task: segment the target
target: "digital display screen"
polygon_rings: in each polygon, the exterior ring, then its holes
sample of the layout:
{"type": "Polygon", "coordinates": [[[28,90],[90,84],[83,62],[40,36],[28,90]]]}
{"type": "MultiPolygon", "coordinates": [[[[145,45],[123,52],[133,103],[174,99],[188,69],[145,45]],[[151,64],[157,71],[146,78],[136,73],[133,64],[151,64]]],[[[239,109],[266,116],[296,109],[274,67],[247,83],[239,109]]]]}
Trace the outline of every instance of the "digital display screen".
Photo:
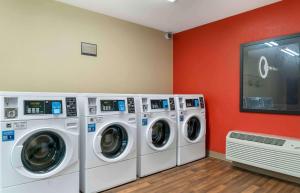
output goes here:
{"type": "Polygon", "coordinates": [[[151,100],[151,109],[168,109],[169,105],[168,100],[166,99],[162,100],[151,100]]]}
{"type": "Polygon", "coordinates": [[[105,112],[116,111],[122,111],[120,112],[126,111],[125,100],[102,100],[100,101],[101,111],[105,112]]]}
{"type": "Polygon", "coordinates": [[[243,45],[241,49],[242,54],[241,63],[241,100],[240,98],[241,111],[254,112],[300,114],[300,34],[297,35],[287,36],[271,40],[267,40],[243,45]]]}
{"type": "Polygon", "coordinates": [[[39,100],[31,101],[27,100],[29,101],[24,101],[24,114],[27,115],[51,114],[55,115],[62,114],[62,101],[39,100]]]}
{"type": "Polygon", "coordinates": [[[187,108],[192,107],[199,107],[199,100],[197,99],[186,99],[186,107],[189,107],[187,108]]]}

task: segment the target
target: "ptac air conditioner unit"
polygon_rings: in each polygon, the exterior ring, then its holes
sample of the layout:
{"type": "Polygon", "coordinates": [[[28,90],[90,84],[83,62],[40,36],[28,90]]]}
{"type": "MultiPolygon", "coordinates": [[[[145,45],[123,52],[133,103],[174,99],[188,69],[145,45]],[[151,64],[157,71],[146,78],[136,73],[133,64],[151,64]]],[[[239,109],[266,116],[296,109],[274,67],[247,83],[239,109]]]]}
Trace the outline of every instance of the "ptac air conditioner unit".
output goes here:
{"type": "Polygon", "coordinates": [[[242,132],[238,131],[232,131],[228,133],[226,141],[226,159],[231,161],[264,169],[288,175],[295,177],[300,178],[300,140],[285,138],[277,136],[272,136],[260,134],[242,132]]]}

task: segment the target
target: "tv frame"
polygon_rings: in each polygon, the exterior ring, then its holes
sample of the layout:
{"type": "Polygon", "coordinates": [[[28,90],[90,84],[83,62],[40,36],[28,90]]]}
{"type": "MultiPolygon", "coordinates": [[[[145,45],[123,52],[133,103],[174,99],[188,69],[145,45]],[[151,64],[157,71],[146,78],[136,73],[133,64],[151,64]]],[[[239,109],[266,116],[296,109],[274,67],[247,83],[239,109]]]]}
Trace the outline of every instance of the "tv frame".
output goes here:
{"type": "Polygon", "coordinates": [[[256,109],[248,109],[243,107],[243,72],[244,66],[243,65],[244,58],[244,48],[255,45],[260,44],[262,44],[266,42],[276,41],[280,41],[295,38],[300,38],[300,33],[297,33],[293,34],[280,36],[273,38],[266,39],[248,43],[241,44],[240,47],[240,106],[240,112],[259,113],[272,114],[276,114],[295,115],[300,115],[300,108],[299,111],[288,111],[276,110],[256,109]]]}

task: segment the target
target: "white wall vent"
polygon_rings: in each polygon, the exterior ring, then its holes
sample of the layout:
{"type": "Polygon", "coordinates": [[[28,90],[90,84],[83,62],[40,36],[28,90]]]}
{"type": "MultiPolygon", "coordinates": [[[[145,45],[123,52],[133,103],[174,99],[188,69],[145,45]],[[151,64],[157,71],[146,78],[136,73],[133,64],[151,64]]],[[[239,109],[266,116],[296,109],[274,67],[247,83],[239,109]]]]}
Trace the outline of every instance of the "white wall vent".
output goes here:
{"type": "Polygon", "coordinates": [[[300,178],[300,140],[293,139],[276,136],[273,136],[261,134],[249,133],[237,131],[232,131],[228,133],[226,141],[226,159],[231,161],[240,163],[264,169],[300,178]]]}

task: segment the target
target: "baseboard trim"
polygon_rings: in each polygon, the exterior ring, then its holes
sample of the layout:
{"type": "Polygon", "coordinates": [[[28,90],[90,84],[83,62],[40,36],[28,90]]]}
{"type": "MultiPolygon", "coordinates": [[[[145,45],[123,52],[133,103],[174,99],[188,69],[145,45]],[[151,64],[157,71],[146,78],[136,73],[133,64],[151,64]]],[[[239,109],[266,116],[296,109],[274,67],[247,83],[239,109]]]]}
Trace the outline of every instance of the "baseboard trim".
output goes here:
{"type": "Polygon", "coordinates": [[[226,159],[226,158],[225,154],[220,153],[218,152],[212,151],[208,151],[208,155],[206,156],[218,159],[225,161],[229,161],[227,160],[226,159]]]}

